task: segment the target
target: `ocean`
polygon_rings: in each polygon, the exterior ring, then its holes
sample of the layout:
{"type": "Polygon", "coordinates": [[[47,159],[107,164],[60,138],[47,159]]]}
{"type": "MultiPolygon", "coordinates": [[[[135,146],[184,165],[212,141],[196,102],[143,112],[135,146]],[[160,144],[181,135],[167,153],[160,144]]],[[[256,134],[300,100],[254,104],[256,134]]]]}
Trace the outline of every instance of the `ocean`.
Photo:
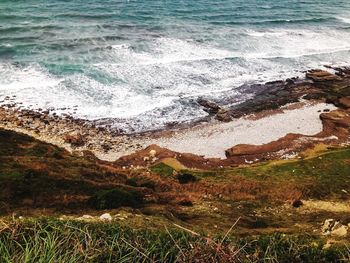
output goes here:
{"type": "Polygon", "coordinates": [[[36,109],[50,109],[58,114],[69,113],[76,117],[92,120],[111,119],[114,126],[132,132],[162,128],[169,123],[193,121],[208,114],[195,102],[199,97],[219,101],[229,98],[230,103],[238,103],[250,98],[252,94],[236,88],[240,86],[303,75],[305,70],[330,65],[348,65],[350,61],[350,1],[346,0],[244,0],[223,0],[219,1],[197,0],[174,0],[170,1],[144,0],[0,0],[0,101],[9,96],[25,108],[36,109]]]}

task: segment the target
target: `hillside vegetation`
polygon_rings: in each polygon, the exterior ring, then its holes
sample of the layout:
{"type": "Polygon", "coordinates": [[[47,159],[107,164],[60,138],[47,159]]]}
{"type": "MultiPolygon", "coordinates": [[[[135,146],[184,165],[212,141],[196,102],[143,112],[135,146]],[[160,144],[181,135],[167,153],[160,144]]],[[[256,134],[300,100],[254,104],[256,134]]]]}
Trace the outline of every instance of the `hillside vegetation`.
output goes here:
{"type": "Polygon", "coordinates": [[[322,226],[327,219],[336,219],[346,228],[350,220],[350,148],[342,147],[329,149],[324,145],[304,153],[299,159],[269,162],[232,168],[206,170],[190,169],[172,159],[161,159],[149,166],[119,169],[107,162],[100,161],[87,152],[82,156],[36,140],[28,136],[0,129],[0,209],[2,216],[0,220],[0,262],[317,262],[346,262],[350,260],[349,234],[339,235],[322,231],[322,226]],[[102,220],[98,217],[105,212],[111,215],[110,220],[102,220]]]}

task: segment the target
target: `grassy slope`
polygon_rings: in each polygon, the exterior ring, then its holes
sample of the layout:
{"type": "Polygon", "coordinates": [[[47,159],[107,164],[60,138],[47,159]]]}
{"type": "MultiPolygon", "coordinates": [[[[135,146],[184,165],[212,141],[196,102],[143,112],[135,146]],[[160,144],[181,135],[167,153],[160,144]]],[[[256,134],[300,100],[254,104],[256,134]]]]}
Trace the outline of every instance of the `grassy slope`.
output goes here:
{"type": "Polygon", "coordinates": [[[52,219],[15,220],[4,217],[0,223],[0,262],[98,262],[118,259],[125,262],[155,259],[173,261],[185,261],[203,256],[209,262],[235,260],[250,257],[253,262],[264,258],[282,262],[305,262],[317,256],[318,262],[327,262],[331,259],[349,258],[349,250],[342,245],[322,251],[322,246],[327,240],[319,236],[320,224],[327,218],[338,218],[344,223],[350,222],[350,213],[346,210],[332,210],[311,208],[306,205],[295,209],[288,203],[295,199],[320,201],[345,205],[350,200],[350,148],[336,149],[301,160],[269,162],[253,166],[207,171],[173,169],[169,160],[154,166],[149,170],[116,171],[112,168],[71,154],[54,146],[37,141],[27,136],[0,130],[0,185],[0,208],[3,215],[14,212],[31,215],[32,210],[41,208],[40,213],[46,215],[69,213],[80,215],[86,211],[94,213],[94,209],[109,208],[108,212],[118,213],[127,211],[130,215],[127,221],[106,224],[98,223],[81,223],[74,221],[59,221],[52,219]],[[237,219],[241,218],[228,238],[223,249],[217,252],[217,243],[214,238],[207,242],[207,236],[224,235],[237,219]],[[154,197],[153,201],[147,201],[135,211],[127,208],[111,209],[127,205],[137,207],[134,202],[120,204],[120,200],[136,200],[146,193],[154,197]],[[166,229],[173,228],[173,222],[202,233],[202,237],[194,236],[186,232],[172,229],[170,235],[166,229]],[[179,184],[179,178],[189,179],[189,183],[179,184]]]}
{"type": "Polygon", "coordinates": [[[346,199],[350,197],[346,192],[350,193],[350,148],[346,148],[327,152],[311,158],[289,161],[272,162],[251,167],[239,168],[232,171],[225,171],[222,175],[223,180],[227,180],[227,176],[231,174],[241,175],[247,178],[251,178],[255,180],[260,180],[272,182],[279,184],[286,184],[301,185],[300,189],[302,190],[302,197],[306,198],[325,199],[346,199]],[[305,189],[305,183],[308,189],[305,189]]]}
{"type": "MultiPolygon", "coordinates": [[[[294,233],[307,232],[311,234],[315,232],[319,233],[320,226],[327,218],[335,218],[346,224],[350,222],[350,148],[341,148],[319,153],[309,158],[286,161],[277,161],[230,169],[221,169],[209,171],[188,170],[179,172],[193,175],[197,178],[197,182],[183,187],[190,193],[198,191],[206,195],[194,207],[186,208],[187,216],[182,214],[184,221],[198,230],[204,227],[209,231],[216,232],[220,231],[224,232],[235,218],[241,217],[237,232],[246,235],[275,232],[294,233]],[[295,209],[290,203],[301,198],[306,205],[295,209]]],[[[166,176],[170,176],[169,166],[162,165],[157,165],[152,170],[166,176]]]]}
{"type": "Polygon", "coordinates": [[[116,189],[123,194],[124,190],[128,192],[136,192],[134,188],[125,184],[127,179],[125,174],[112,171],[84,158],[70,154],[64,150],[49,144],[38,141],[28,136],[4,130],[0,130],[0,183],[3,187],[0,190],[0,213],[7,213],[13,210],[22,207],[64,209],[75,211],[78,209],[86,209],[90,207],[89,201],[93,198],[99,196],[107,190],[116,189]]]}

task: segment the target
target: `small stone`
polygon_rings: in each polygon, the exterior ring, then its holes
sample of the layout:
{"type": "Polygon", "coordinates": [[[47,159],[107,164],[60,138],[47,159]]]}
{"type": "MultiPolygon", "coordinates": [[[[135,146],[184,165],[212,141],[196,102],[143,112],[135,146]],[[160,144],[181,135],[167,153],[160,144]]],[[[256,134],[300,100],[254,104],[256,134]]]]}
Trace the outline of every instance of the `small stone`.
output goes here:
{"type": "Polygon", "coordinates": [[[340,237],[344,237],[347,235],[348,227],[349,226],[342,225],[340,222],[333,219],[326,219],[324,223],[321,230],[324,235],[328,235],[340,237]]]}
{"type": "Polygon", "coordinates": [[[149,155],[152,159],[153,158],[156,156],[156,151],[154,150],[150,150],[149,155]]]}
{"type": "Polygon", "coordinates": [[[113,218],[112,217],[109,213],[104,213],[106,214],[102,214],[99,218],[100,220],[107,221],[112,221],[113,218]]]}

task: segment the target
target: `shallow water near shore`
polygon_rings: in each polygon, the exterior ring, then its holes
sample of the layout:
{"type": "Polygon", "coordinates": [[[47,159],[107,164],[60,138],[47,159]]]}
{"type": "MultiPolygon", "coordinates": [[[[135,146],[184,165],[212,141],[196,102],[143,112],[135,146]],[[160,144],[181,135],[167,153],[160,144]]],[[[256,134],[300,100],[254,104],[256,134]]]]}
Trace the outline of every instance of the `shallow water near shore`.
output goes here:
{"type": "Polygon", "coordinates": [[[262,82],[301,75],[303,70],[320,67],[325,64],[348,64],[350,57],[350,2],[338,0],[326,1],[252,1],[226,0],[219,3],[211,1],[98,1],[87,0],[61,1],[6,1],[0,2],[0,102],[4,97],[16,95],[15,101],[22,102],[25,107],[36,109],[54,108],[59,112],[67,112],[77,117],[93,120],[103,118],[115,118],[115,125],[127,131],[141,131],[161,128],[168,123],[194,120],[207,115],[195,101],[200,97],[216,100],[231,98],[230,103],[237,103],[250,98],[252,94],[236,89],[241,85],[262,82]]]}

